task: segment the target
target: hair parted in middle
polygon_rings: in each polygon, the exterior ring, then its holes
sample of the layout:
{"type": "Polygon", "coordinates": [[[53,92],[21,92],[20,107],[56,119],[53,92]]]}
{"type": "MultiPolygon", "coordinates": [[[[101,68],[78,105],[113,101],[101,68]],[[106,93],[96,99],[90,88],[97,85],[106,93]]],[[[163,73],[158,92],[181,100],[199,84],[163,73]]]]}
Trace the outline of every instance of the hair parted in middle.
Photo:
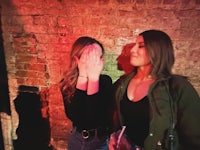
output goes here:
{"type": "Polygon", "coordinates": [[[159,30],[148,30],[138,34],[141,36],[143,36],[146,49],[148,55],[151,63],[152,67],[150,74],[151,75],[156,77],[157,78],[167,77],[171,75],[172,73],[172,68],[175,60],[174,55],[174,51],[172,41],[168,35],[164,32],[159,30]]]}

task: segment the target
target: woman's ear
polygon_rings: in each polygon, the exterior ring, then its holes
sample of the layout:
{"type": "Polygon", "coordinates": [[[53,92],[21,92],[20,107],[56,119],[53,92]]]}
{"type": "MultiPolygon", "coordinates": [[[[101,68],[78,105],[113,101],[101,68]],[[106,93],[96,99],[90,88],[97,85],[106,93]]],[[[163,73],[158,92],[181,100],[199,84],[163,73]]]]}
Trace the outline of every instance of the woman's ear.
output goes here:
{"type": "Polygon", "coordinates": [[[74,58],[77,63],[79,60],[77,56],[72,57],[74,58]]]}
{"type": "Polygon", "coordinates": [[[100,59],[103,63],[105,59],[104,58],[104,57],[101,57],[100,59]]]}

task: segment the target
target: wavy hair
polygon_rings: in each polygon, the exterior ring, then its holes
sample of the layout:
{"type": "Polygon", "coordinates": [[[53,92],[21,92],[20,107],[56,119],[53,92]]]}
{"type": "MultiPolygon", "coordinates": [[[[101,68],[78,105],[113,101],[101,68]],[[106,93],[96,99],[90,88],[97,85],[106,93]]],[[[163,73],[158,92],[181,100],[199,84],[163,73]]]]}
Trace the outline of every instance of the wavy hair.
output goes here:
{"type": "Polygon", "coordinates": [[[71,97],[74,95],[75,89],[77,82],[78,76],[79,74],[78,65],[74,57],[76,56],[76,57],[80,58],[83,52],[85,47],[92,44],[98,44],[101,48],[104,55],[104,51],[105,51],[103,46],[100,42],[93,38],[86,36],[82,36],[77,39],[72,46],[70,54],[70,63],[69,67],[64,74],[64,76],[60,83],[60,88],[64,99],[70,102],[71,97]]]}
{"type": "Polygon", "coordinates": [[[164,32],[159,30],[148,30],[139,34],[141,37],[142,35],[144,39],[144,43],[147,51],[148,56],[149,56],[152,67],[150,74],[151,75],[157,78],[167,77],[171,75],[172,73],[172,68],[175,60],[174,55],[174,51],[172,41],[168,35],[164,32]]]}

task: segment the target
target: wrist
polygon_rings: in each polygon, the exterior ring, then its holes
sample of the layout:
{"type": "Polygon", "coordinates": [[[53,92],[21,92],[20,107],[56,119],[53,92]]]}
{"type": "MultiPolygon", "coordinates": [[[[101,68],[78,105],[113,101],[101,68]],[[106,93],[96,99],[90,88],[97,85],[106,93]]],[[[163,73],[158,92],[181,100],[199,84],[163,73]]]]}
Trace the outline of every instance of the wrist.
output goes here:
{"type": "Polygon", "coordinates": [[[87,80],[88,77],[84,75],[79,75],[78,77],[82,78],[86,78],[87,80]]]}
{"type": "Polygon", "coordinates": [[[84,92],[87,88],[88,78],[85,76],[78,76],[76,87],[77,89],[84,90],[84,92]]]}
{"type": "Polygon", "coordinates": [[[97,93],[99,90],[99,80],[88,80],[87,93],[89,95],[91,95],[97,93]]]}
{"type": "Polygon", "coordinates": [[[93,76],[88,76],[88,80],[95,81],[99,80],[100,75],[91,75],[93,76]]]}

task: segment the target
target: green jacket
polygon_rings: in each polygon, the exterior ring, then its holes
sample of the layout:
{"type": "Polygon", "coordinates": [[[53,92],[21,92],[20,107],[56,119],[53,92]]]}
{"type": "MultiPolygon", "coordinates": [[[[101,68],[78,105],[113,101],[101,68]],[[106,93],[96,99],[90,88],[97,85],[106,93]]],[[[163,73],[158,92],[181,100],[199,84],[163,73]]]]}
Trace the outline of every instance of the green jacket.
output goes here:
{"type": "MultiPolygon", "coordinates": [[[[157,80],[151,85],[148,92],[148,96],[150,103],[150,124],[149,133],[145,141],[144,146],[145,150],[181,150],[200,150],[200,99],[198,94],[193,87],[185,77],[174,75],[170,77],[157,80]],[[174,136],[170,142],[169,135],[174,136]],[[173,145],[171,149],[169,145],[171,143],[173,145]]],[[[120,113],[119,108],[119,103],[125,93],[128,84],[134,75],[134,73],[120,78],[115,84],[115,97],[118,115],[120,121],[120,125],[123,125],[123,118],[120,113]]]]}

